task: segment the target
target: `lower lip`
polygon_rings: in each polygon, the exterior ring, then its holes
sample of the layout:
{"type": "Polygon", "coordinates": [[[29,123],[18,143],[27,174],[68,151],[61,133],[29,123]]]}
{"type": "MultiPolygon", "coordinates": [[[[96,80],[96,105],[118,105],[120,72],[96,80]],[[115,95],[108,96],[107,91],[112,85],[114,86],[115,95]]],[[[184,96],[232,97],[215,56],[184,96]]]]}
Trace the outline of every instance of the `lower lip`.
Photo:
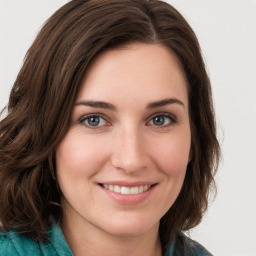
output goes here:
{"type": "Polygon", "coordinates": [[[122,194],[118,193],[108,190],[101,186],[99,186],[101,189],[105,194],[106,195],[113,200],[121,204],[129,205],[138,204],[143,202],[150,197],[151,194],[154,190],[156,186],[157,185],[154,185],[146,191],[138,194],[122,194]]]}

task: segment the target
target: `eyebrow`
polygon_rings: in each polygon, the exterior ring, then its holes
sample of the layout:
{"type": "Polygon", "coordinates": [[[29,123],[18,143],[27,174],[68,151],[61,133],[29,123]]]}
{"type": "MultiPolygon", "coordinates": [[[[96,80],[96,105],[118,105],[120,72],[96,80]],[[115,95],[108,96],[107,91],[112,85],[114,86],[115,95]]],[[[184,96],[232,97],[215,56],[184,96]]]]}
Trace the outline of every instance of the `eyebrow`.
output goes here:
{"type": "Polygon", "coordinates": [[[166,99],[150,103],[147,105],[147,109],[151,109],[160,107],[170,104],[178,104],[184,107],[185,107],[184,103],[180,100],[176,98],[168,98],[170,99],[166,99]]]}
{"type": "MultiPolygon", "coordinates": [[[[113,110],[117,110],[116,106],[113,105],[113,104],[101,101],[83,100],[76,103],[75,102],[75,106],[83,105],[84,106],[88,106],[96,108],[100,108],[113,110]]],[[[166,99],[154,102],[149,103],[146,108],[149,109],[150,109],[161,107],[170,104],[178,104],[184,107],[185,107],[184,103],[178,99],[174,98],[168,98],[170,99],[166,99]]]]}
{"type": "Polygon", "coordinates": [[[101,108],[113,110],[116,110],[116,108],[113,104],[100,101],[84,100],[82,101],[78,101],[80,102],[75,103],[75,106],[81,105],[88,106],[96,108],[101,108]]]}

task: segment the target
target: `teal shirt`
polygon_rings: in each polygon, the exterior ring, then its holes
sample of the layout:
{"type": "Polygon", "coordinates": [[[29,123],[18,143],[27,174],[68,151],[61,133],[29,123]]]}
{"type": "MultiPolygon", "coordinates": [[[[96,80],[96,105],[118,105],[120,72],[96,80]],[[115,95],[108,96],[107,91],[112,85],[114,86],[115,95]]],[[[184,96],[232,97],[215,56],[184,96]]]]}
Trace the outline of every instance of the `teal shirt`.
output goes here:
{"type": "MultiPolygon", "coordinates": [[[[32,239],[23,236],[16,232],[12,231],[6,233],[0,233],[0,256],[74,256],[66,241],[62,232],[58,225],[54,224],[49,232],[49,242],[39,243],[32,239]]],[[[204,248],[201,245],[187,237],[181,233],[179,236],[181,243],[174,243],[170,244],[168,250],[164,256],[179,256],[183,255],[188,256],[211,256],[211,254],[204,248]],[[187,249],[184,252],[184,244],[187,249]]]]}

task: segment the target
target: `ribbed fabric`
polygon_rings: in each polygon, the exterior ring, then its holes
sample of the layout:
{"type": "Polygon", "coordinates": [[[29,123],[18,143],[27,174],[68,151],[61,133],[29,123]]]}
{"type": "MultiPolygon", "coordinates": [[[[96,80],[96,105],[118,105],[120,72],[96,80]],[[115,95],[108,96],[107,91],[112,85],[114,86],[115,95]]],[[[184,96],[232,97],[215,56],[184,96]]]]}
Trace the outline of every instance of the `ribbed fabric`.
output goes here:
{"type": "Polygon", "coordinates": [[[0,233],[0,256],[73,256],[73,254],[69,247],[59,226],[54,224],[49,232],[49,242],[39,243],[32,239],[23,236],[16,232],[12,231],[5,233],[0,233]]]}
{"type": "MultiPolygon", "coordinates": [[[[23,236],[16,232],[12,231],[5,233],[0,233],[0,256],[74,256],[66,241],[64,236],[59,226],[54,224],[49,232],[49,242],[39,243],[32,239],[23,236]]],[[[180,233],[177,238],[176,241],[170,244],[164,256],[213,256],[207,250],[198,243],[192,240],[186,236],[182,233],[180,233]]]]}

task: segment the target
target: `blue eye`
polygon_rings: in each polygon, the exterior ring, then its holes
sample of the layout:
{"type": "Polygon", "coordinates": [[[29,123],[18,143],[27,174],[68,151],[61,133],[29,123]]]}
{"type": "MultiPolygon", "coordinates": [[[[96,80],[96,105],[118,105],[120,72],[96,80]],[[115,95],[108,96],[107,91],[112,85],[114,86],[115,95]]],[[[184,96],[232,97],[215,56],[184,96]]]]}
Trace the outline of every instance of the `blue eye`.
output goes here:
{"type": "Polygon", "coordinates": [[[95,128],[106,125],[107,123],[107,121],[103,118],[98,115],[91,115],[86,117],[81,120],[81,123],[83,123],[87,126],[93,128],[95,128]]]}
{"type": "Polygon", "coordinates": [[[176,122],[175,117],[174,119],[171,115],[167,114],[162,114],[160,115],[155,116],[150,120],[149,124],[151,125],[158,126],[168,126],[174,124],[176,122]]]}

